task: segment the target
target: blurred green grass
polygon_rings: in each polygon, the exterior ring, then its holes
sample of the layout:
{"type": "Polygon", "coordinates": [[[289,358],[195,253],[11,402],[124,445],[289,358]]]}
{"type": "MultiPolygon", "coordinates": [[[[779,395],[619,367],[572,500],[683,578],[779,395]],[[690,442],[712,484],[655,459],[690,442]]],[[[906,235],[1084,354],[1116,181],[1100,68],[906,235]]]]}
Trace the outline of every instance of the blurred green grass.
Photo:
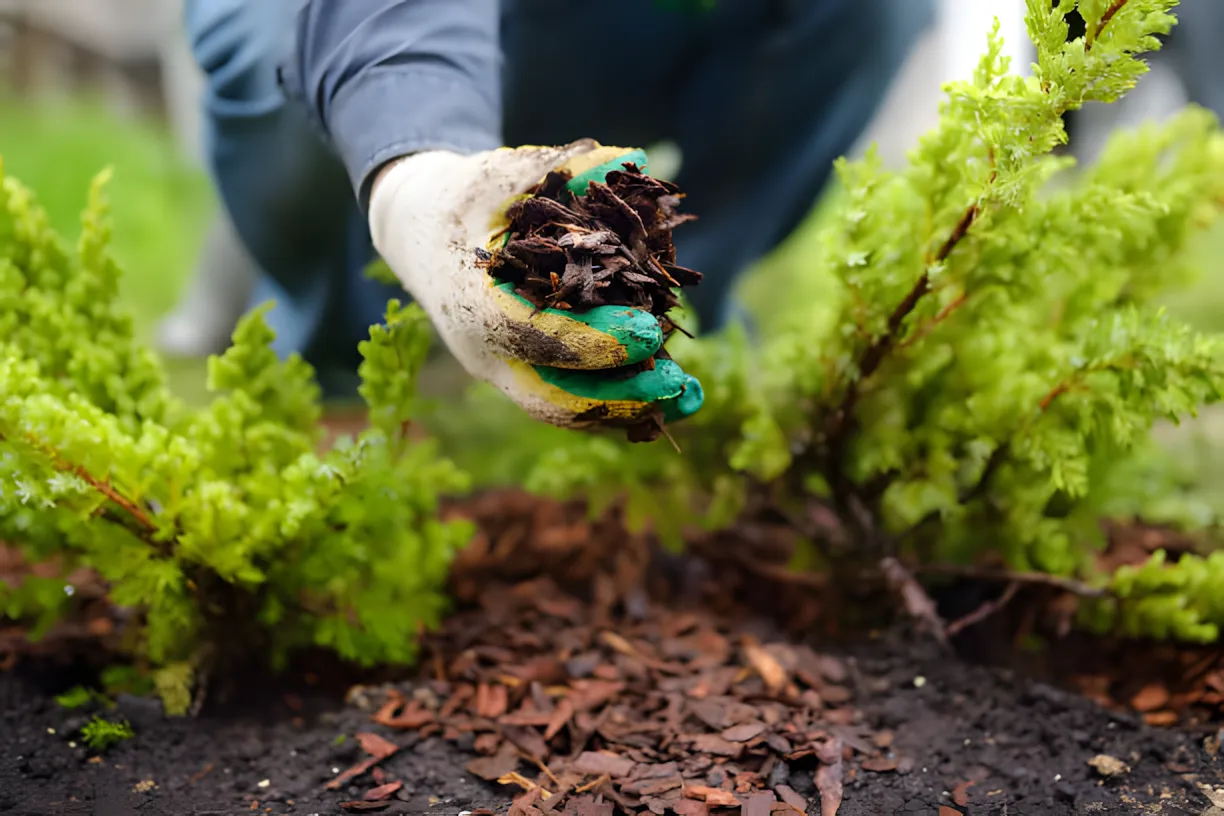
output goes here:
{"type": "Polygon", "coordinates": [[[5,175],[16,178],[32,189],[58,232],[75,242],[91,179],[109,165],[115,171],[106,191],[112,207],[113,253],[125,271],[121,290],[141,334],[150,337],[158,319],[172,309],[199,250],[214,205],[207,177],[186,160],[165,128],[151,122],[117,116],[89,99],[33,104],[0,97],[0,149],[5,175]]]}

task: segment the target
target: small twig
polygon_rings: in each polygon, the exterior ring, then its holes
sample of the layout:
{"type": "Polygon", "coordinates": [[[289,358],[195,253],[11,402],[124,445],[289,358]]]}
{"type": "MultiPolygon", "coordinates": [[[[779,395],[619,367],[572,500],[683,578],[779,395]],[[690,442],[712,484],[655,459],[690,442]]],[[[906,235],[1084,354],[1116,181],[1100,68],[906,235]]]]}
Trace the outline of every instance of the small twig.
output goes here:
{"type": "Polygon", "coordinates": [[[818,573],[794,571],[785,566],[760,562],[745,554],[737,554],[736,560],[741,566],[760,577],[784,583],[818,589],[824,589],[830,584],[831,576],[824,573],[818,573]]]}
{"type": "Polygon", "coordinates": [[[919,340],[929,335],[937,326],[943,322],[965,303],[968,298],[968,292],[963,292],[948,304],[930,321],[918,329],[908,338],[898,344],[898,348],[907,348],[919,340]]]}
{"type": "Polygon", "coordinates": [[[828,441],[829,457],[826,467],[826,475],[835,493],[835,499],[840,506],[844,506],[846,487],[842,467],[849,435],[850,418],[859,395],[859,385],[875,373],[895,343],[902,325],[924,296],[931,291],[930,267],[946,260],[965,237],[980,213],[980,204],[976,201],[967,207],[935,255],[928,259],[927,267],[911,289],[890,314],[886,331],[866,348],[859,360],[857,376],[850,382],[838,406],[829,417],[825,436],[828,441]]]}
{"type": "Polygon", "coordinates": [[[608,774],[604,774],[590,782],[575,788],[574,792],[578,794],[582,794],[595,789],[599,787],[605,783],[610,782],[610,777],[608,774]]]}
{"type": "MultiPolygon", "coordinates": [[[[125,496],[106,480],[97,478],[83,466],[66,461],[59,453],[28,433],[25,437],[25,443],[48,458],[54,470],[64,473],[70,473],[76,476],[129,516],[142,530],[147,536],[157,532],[157,527],[147,511],[136,502],[125,496]]],[[[4,435],[0,434],[0,442],[8,440],[4,435]]]]}
{"type": "Polygon", "coordinates": [[[537,757],[531,755],[530,759],[538,768],[542,773],[546,775],[559,791],[564,787],[557,777],[543,761],[537,757]]]}
{"type": "Polygon", "coordinates": [[[1039,408],[1041,412],[1045,412],[1054,401],[1058,397],[1068,391],[1070,387],[1066,380],[1058,384],[1049,391],[1043,398],[1039,404],[1039,408]]]}
{"type": "Polygon", "coordinates": [[[1126,5],[1129,0],[1115,0],[1102,16],[1095,29],[1089,32],[1085,39],[1085,52],[1090,51],[1095,43],[1102,35],[1105,29],[1113,18],[1126,5]]]}
{"type": "Polygon", "coordinates": [[[526,791],[530,791],[539,789],[543,799],[551,798],[553,794],[547,789],[524,777],[516,771],[512,771],[496,779],[498,783],[504,785],[517,785],[526,791]]]}
{"type": "Polygon", "coordinates": [[[1018,581],[1012,581],[1007,586],[1003,593],[998,599],[981,604],[976,610],[952,622],[946,627],[945,632],[948,637],[953,637],[965,629],[983,621],[987,618],[1003,609],[1016,595],[1021,585],[1018,581]]]}
{"type": "Polygon", "coordinates": [[[1102,598],[1111,597],[1111,593],[1106,589],[1093,587],[1079,580],[1033,572],[1016,572],[1003,569],[947,564],[926,564],[915,567],[916,573],[943,575],[981,580],[1043,586],[1054,588],[1084,598],[1102,598]]]}
{"type": "Polygon", "coordinates": [[[660,421],[659,426],[660,433],[671,443],[677,454],[682,454],[682,450],[678,443],[663,424],[660,421]]]}
{"type": "Polygon", "coordinates": [[[949,648],[946,631],[946,626],[939,615],[934,601],[913,575],[896,557],[888,556],[880,560],[879,567],[889,588],[902,599],[907,613],[926,628],[941,646],[949,648]]]}

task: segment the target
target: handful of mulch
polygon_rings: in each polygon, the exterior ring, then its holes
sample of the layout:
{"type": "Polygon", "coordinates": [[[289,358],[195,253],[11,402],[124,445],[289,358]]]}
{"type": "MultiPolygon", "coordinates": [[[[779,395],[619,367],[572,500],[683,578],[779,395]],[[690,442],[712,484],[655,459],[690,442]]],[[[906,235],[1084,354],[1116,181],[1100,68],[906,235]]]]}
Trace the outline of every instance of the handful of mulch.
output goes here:
{"type": "MultiPolygon", "coordinates": [[[[676,265],[672,233],[675,227],[696,217],[678,212],[682,194],[674,184],[645,175],[634,163],[626,162],[623,169],[609,172],[604,183],[590,181],[585,195],[578,196],[567,190],[572,174],[555,170],[508,209],[507,242],[486,260],[487,269],[497,280],[512,283],[516,292],[540,310],[551,308],[581,313],[605,304],[643,309],[660,319],[666,340],[678,328],[666,315],[678,302],[678,289],[698,284],[702,273],[676,265]]],[[[651,441],[662,432],[661,411],[630,429],[630,441],[651,441]]],[[[625,377],[654,367],[654,360],[668,358],[662,348],[656,357],[626,369],[625,377]]]]}

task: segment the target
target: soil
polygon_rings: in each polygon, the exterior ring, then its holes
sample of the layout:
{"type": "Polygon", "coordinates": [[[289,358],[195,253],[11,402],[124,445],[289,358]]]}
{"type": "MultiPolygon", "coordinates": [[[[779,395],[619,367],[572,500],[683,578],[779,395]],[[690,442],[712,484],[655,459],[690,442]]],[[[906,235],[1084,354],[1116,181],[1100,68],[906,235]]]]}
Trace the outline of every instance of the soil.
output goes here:
{"type": "MultiPolygon", "coordinates": [[[[877,814],[1040,814],[1139,812],[1128,805],[1143,804],[1149,814],[1202,814],[1210,804],[1194,783],[1220,784],[1222,765],[1201,736],[1145,726],[1137,717],[1111,713],[1078,696],[1001,671],[949,660],[930,644],[896,632],[843,655],[863,676],[856,704],[865,724],[892,733],[897,769],[875,772],[852,766],[846,778],[842,816],[877,814]],[[1119,776],[1105,779],[1088,763],[1098,755],[1114,756],[1129,768],[1119,776]],[[968,806],[956,807],[955,793],[963,792],[968,806]]],[[[339,803],[360,799],[377,782],[368,778],[333,792],[323,786],[364,755],[352,734],[374,731],[401,748],[381,765],[384,779],[404,782],[383,813],[454,815],[483,807],[503,812],[513,792],[463,771],[472,756],[437,736],[423,739],[370,723],[370,712],[323,697],[309,701],[318,711],[297,715],[281,700],[247,700],[251,708],[266,708],[266,714],[213,712],[196,719],[164,719],[155,705],[135,698],[121,701],[119,712],[133,723],[136,736],[96,759],[68,738],[83,716],[59,708],[42,687],[15,673],[0,674],[3,741],[0,745],[0,812],[31,816],[101,816],[262,813],[345,814],[339,803]]],[[[821,813],[811,773],[778,774],[808,801],[807,813],[821,813]]]]}
{"type": "Polygon", "coordinates": [[[155,701],[123,696],[105,717],[128,719],[136,735],[98,755],[82,747],[77,731],[93,712],[60,708],[53,696],[87,679],[82,659],[48,649],[0,674],[0,813],[116,816],[190,814],[498,813],[610,816],[614,813],[755,814],[955,814],[1210,813],[1215,786],[1224,784],[1217,708],[1159,728],[1144,721],[1178,694],[1150,681],[1179,659],[1130,643],[1130,664],[1116,645],[1096,643],[1095,677],[1106,659],[1125,667],[1102,700],[1129,699],[1148,714],[1119,711],[1037,678],[1084,676],[1084,664],[1068,657],[1095,644],[1071,639],[1053,649],[1059,659],[1036,660],[1013,648],[1007,658],[1025,671],[974,662],[983,642],[1000,642],[986,623],[958,637],[959,657],[901,624],[861,637],[831,637],[794,598],[814,599],[819,593],[739,575],[739,587],[714,558],[661,558],[643,538],[626,534],[614,519],[589,521],[580,508],[496,495],[462,509],[481,523],[481,533],[456,565],[452,591],[460,608],[426,644],[418,676],[355,686],[309,658],[279,678],[253,673],[215,684],[198,718],[165,719],[155,701]],[[618,687],[588,705],[576,702],[593,684],[618,687]],[[578,714],[557,714],[565,700],[578,714]]]}

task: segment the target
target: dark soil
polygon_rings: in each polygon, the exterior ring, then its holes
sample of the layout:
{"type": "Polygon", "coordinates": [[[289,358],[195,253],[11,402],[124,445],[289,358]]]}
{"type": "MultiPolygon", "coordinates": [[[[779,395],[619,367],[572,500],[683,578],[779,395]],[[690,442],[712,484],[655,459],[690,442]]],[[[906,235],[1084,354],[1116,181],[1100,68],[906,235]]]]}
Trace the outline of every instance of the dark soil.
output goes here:
{"type": "MultiPolygon", "coordinates": [[[[1147,727],[1134,717],[1112,714],[1079,697],[1002,672],[949,660],[927,643],[897,632],[845,655],[862,681],[856,703],[865,724],[892,732],[897,769],[871,773],[852,763],[846,775],[842,816],[874,814],[998,814],[1052,816],[1057,814],[1140,812],[1129,805],[1142,804],[1148,814],[1201,814],[1209,804],[1194,783],[1221,784],[1223,767],[1213,751],[1219,743],[1175,731],[1147,727]],[[1120,759],[1130,770],[1105,780],[1088,763],[1100,753],[1120,759]],[[959,791],[969,805],[944,812],[959,791]]],[[[483,782],[462,770],[471,756],[438,737],[424,739],[371,724],[369,711],[334,704],[308,715],[296,715],[280,700],[247,700],[251,707],[267,707],[267,716],[212,713],[195,720],[166,720],[147,702],[126,701],[119,710],[132,721],[137,736],[97,759],[69,741],[82,716],[60,709],[45,691],[10,673],[0,674],[0,812],[32,816],[86,814],[101,816],[264,813],[341,814],[340,802],[360,799],[378,780],[368,778],[331,793],[323,785],[364,756],[353,734],[374,731],[402,748],[380,764],[385,779],[404,782],[383,813],[454,815],[479,808],[504,809],[513,791],[483,782]]],[[[821,813],[811,773],[785,774],[776,774],[809,801],[808,813],[821,813]]]]}
{"type": "MultiPolygon", "coordinates": [[[[714,558],[661,560],[644,538],[626,534],[614,518],[589,521],[582,509],[511,496],[491,496],[466,507],[482,531],[456,564],[452,592],[461,608],[426,645],[418,680],[347,688],[321,668],[297,668],[280,679],[257,673],[213,682],[208,704],[198,718],[166,719],[149,699],[125,698],[103,716],[130,720],[136,735],[97,757],[82,747],[78,730],[94,711],[62,709],[52,696],[82,681],[81,664],[47,649],[0,674],[0,813],[121,815],[282,813],[519,814],[606,816],[626,812],[762,816],[795,812],[849,816],[1116,813],[1205,814],[1212,803],[1199,786],[1224,785],[1217,717],[1209,707],[1194,726],[1152,727],[1142,715],[1114,712],[1082,696],[1030,678],[1033,673],[1071,675],[1054,660],[1027,659],[1011,648],[1009,661],[1028,670],[993,668],[959,658],[902,625],[857,638],[814,635],[822,592],[751,575],[734,558],[730,574],[714,558]],[[580,703],[584,677],[624,687],[588,706],[580,703]],[[563,700],[577,713],[557,715],[563,700]],[[541,798],[539,785],[562,794],[541,798]]],[[[1136,693],[1148,712],[1166,711],[1181,691],[1142,678],[1142,665],[1101,650],[1114,664],[1111,689],[1128,701],[1136,693]]],[[[1089,640],[1067,641],[1050,649],[1055,655],[1094,646],[1089,640]]],[[[745,530],[737,555],[768,538],[745,530]]],[[[1093,676],[1110,677],[1110,668],[1098,657],[1093,676]]],[[[982,652],[968,636],[960,646],[982,652]]]]}

